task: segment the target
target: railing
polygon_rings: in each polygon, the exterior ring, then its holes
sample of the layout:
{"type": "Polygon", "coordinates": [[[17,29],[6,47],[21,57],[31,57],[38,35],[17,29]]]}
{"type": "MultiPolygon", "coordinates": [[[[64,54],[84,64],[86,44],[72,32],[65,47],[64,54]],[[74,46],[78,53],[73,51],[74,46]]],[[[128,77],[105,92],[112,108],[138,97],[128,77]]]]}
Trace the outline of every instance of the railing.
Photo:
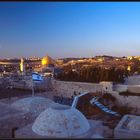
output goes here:
{"type": "Polygon", "coordinates": [[[74,97],[74,100],[71,107],[74,108],[76,108],[79,98],[80,97],[85,95],[89,93],[90,92],[85,92],[81,94],[74,97]]]}
{"type": "Polygon", "coordinates": [[[107,113],[112,115],[119,116],[121,116],[116,112],[112,111],[108,108],[99,102],[97,97],[95,97],[91,99],[90,102],[92,105],[96,105],[98,108],[107,113]]]}

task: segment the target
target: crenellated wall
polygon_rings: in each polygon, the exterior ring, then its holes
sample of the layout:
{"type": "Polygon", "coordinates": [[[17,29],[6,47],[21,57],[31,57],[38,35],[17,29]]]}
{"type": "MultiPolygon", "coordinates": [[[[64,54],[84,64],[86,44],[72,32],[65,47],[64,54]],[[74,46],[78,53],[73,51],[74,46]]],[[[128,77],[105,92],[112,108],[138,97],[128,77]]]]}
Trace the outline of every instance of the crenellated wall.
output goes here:
{"type": "Polygon", "coordinates": [[[74,95],[74,91],[77,95],[79,92],[91,92],[102,91],[102,85],[93,83],[89,83],[75,82],[70,82],[64,81],[52,80],[53,89],[54,91],[54,95],[58,95],[58,96],[62,95],[68,97],[70,97],[74,95]]]}

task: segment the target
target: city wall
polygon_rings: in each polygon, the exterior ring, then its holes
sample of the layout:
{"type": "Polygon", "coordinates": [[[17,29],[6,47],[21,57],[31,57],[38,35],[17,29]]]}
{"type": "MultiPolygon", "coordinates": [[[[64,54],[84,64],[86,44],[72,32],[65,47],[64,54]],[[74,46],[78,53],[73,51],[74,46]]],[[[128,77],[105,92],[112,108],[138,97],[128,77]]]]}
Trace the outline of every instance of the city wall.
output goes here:
{"type": "Polygon", "coordinates": [[[87,92],[94,92],[98,91],[101,92],[102,90],[102,85],[93,83],[89,83],[75,82],[70,82],[64,81],[52,80],[53,89],[54,91],[54,95],[60,96],[62,95],[68,97],[70,97],[74,95],[74,91],[77,95],[80,91],[80,93],[87,92]]]}
{"type": "Polygon", "coordinates": [[[119,95],[119,93],[115,91],[111,91],[110,94],[112,94],[117,100],[117,104],[120,105],[129,107],[134,108],[135,108],[135,111],[139,111],[140,109],[139,103],[140,99],[140,96],[133,96],[127,95],[129,96],[119,95]]]}
{"type": "Polygon", "coordinates": [[[139,93],[140,95],[140,85],[123,85],[119,84],[114,86],[114,91],[123,92],[128,92],[135,93],[139,93]]]}
{"type": "MultiPolygon", "coordinates": [[[[114,96],[117,100],[117,105],[127,106],[128,107],[135,108],[137,111],[140,110],[139,102],[140,100],[140,96],[129,96],[119,95],[119,93],[118,91],[114,91],[112,86],[112,90],[110,89],[110,84],[109,82],[103,82],[105,83],[101,82],[100,84],[90,83],[74,82],[61,81],[53,80],[52,83],[53,87],[54,95],[60,96],[62,95],[68,97],[70,97],[74,95],[74,91],[77,95],[80,91],[81,93],[86,92],[94,92],[98,91],[101,92],[105,90],[103,89],[106,89],[106,92],[109,93],[114,96]],[[104,88],[106,87],[105,86],[109,87],[109,88],[104,88]]],[[[119,85],[118,87],[117,85],[117,90],[123,91],[126,90],[126,86],[124,84],[124,86],[119,85]]],[[[132,90],[135,91],[135,89],[132,90]]]]}
{"type": "Polygon", "coordinates": [[[140,75],[133,75],[135,76],[131,76],[126,79],[125,83],[129,85],[140,85],[140,75]]]}

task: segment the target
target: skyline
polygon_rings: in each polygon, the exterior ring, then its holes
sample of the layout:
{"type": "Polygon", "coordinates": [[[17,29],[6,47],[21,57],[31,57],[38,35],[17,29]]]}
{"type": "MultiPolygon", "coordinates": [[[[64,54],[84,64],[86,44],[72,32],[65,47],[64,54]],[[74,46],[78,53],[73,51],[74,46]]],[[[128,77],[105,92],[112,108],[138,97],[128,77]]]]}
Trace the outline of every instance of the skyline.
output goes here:
{"type": "Polygon", "coordinates": [[[0,58],[28,57],[33,56],[41,57],[47,54],[53,58],[76,57],[91,57],[99,55],[126,56],[132,56],[140,54],[140,39],[139,41],[140,33],[139,34],[140,26],[140,17],[139,19],[140,11],[140,2],[1,2],[0,5],[0,44],[0,58]]]}

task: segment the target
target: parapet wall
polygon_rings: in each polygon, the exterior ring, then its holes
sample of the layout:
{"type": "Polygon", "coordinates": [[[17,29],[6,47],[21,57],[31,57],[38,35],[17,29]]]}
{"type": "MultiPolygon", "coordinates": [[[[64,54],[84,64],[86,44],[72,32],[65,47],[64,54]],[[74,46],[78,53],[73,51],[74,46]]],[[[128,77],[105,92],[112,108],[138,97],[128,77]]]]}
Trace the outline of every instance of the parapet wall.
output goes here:
{"type": "Polygon", "coordinates": [[[117,100],[117,104],[121,106],[121,105],[124,106],[130,107],[134,109],[134,107],[136,112],[137,110],[137,113],[140,109],[139,103],[140,101],[140,96],[131,96],[127,95],[129,96],[119,95],[119,92],[113,91],[109,93],[112,94],[117,100]]]}
{"type": "Polygon", "coordinates": [[[54,90],[54,94],[59,96],[62,95],[68,97],[70,97],[74,95],[74,91],[77,95],[80,91],[80,93],[87,92],[94,92],[98,91],[101,92],[102,90],[102,85],[93,83],[89,83],[75,82],[70,82],[64,81],[52,80],[53,90],[54,90]]]}
{"type": "Polygon", "coordinates": [[[137,93],[139,93],[140,95],[140,86],[138,85],[128,85],[128,92],[137,93]]]}
{"type": "Polygon", "coordinates": [[[131,76],[126,79],[125,83],[129,85],[139,85],[140,83],[140,75],[134,75],[136,76],[131,76]]]}
{"type": "Polygon", "coordinates": [[[126,92],[128,89],[128,85],[116,84],[118,85],[115,85],[113,90],[120,92],[126,92]]]}

